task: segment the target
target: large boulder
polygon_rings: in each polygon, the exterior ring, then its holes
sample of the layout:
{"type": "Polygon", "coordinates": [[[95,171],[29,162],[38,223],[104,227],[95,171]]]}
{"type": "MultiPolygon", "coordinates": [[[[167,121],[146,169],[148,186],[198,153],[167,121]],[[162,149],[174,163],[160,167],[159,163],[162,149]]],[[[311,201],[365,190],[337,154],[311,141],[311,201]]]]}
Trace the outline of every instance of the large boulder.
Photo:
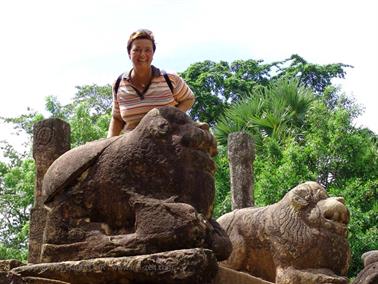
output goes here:
{"type": "Polygon", "coordinates": [[[54,162],[46,173],[43,183],[43,196],[48,212],[42,247],[41,262],[53,262],[88,259],[103,257],[116,257],[156,253],[163,251],[201,247],[213,250],[218,260],[227,258],[231,250],[231,243],[222,228],[211,218],[215,191],[214,182],[215,165],[210,156],[216,155],[216,143],[206,124],[193,122],[186,114],[174,107],[165,107],[151,110],[134,130],[124,135],[89,143],[67,152],[54,162]]]}
{"type": "Polygon", "coordinates": [[[221,265],[237,270],[247,272],[253,275],[272,282],[284,284],[284,283],[297,284],[305,283],[309,284],[324,283],[349,283],[345,277],[349,266],[350,256],[350,250],[347,238],[347,225],[349,221],[349,213],[342,198],[329,197],[323,187],[313,181],[299,185],[287,193],[282,200],[275,204],[260,208],[247,208],[234,211],[224,215],[217,220],[230,237],[233,247],[232,255],[221,265]]]}

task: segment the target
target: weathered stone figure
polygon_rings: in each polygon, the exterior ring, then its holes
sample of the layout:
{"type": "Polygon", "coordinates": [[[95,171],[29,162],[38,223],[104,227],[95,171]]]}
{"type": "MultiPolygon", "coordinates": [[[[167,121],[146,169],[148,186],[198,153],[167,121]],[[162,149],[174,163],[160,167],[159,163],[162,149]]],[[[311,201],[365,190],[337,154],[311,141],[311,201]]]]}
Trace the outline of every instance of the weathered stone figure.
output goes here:
{"type": "Polygon", "coordinates": [[[45,230],[41,256],[41,262],[48,262],[146,254],[177,249],[201,247],[213,249],[219,261],[227,258],[231,250],[231,244],[226,234],[215,221],[211,219],[214,196],[214,164],[210,156],[216,154],[216,143],[206,124],[195,123],[184,113],[173,107],[165,107],[150,111],[133,131],[124,135],[89,143],[67,152],[54,162],[47,172],[43,182],[43,193],[45,205],[49,208],[45,230]]]}
{"type": "Polygon", "coordinates": [[[345,206],[342,198],[332,198],[328,196],[324,188],[314,182],[307,182],[296,187],[287,193],[280,202],[266,207],[258,208],[246,208],[234,211],[224,215],[217,220],[226,231],[230,238],[233,246],[233,250],[229,258],[221,263],[225,266],[237,270],[244,271],[269,281],[284,284],[349,283],[344,276],[347,272],[350,258],[350,250],[347,240],[347,225],[349,221],[349,211],[345,206]]]}
{"type": "Polygon", "coordinates": [[[378,283],[378,250],[372,250],[374,251],[369,251],[364,253],[361,257],[363,261],[364,265],[364,268],[362,269],[354,280],[352,284],[374,284],[378,283]]]}

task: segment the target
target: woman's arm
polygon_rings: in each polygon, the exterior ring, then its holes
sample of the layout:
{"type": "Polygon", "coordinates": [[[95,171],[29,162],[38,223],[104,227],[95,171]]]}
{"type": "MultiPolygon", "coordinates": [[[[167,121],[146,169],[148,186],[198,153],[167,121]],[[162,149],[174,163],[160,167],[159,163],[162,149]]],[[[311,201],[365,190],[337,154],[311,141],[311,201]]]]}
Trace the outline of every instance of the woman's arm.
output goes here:
{"type": "Polygon", "coordinates": [[[107,138],[113,137],[114,136],[118,136],[122,130],[125,124],[125,122],[118,119],[113,116],[112,117],[109,126],[107,138]]]}
{"type": "Polygon", "coordinates": [[[170,79],[172,80],[174,87],[173,95],[177,103],[176,107],[182,111],[185,112],[190,109],[193,105],[195,101],[195,97],[192,91],[183,79],[177,75],[170,74],[170,79]]]}
{"type": "Polygon", "coordinates": [[[183,101],[180,101],[176,107],[182,111],[185,112],[190,109],[193,105],[195,100],[194,97],[189,97],[189,98],[183,101]]]}

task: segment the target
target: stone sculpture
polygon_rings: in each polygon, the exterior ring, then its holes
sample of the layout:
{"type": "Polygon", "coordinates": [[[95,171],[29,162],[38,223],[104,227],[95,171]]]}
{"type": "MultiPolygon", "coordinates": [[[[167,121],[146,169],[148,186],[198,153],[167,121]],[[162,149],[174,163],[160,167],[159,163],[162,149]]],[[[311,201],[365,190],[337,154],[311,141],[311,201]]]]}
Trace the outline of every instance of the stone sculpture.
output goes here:
{"type": "Polygon", "coordinates": [[[234,211],[224,215],[217,220],[230,237],[233,246],[233,250],[229,258],[220,264],[236,270],[244,271],[268,281],[284,284],[317,283],[349,283],[344,276],[347,272],[350,258],[350,250],[347,240],[347,225],[349,221],[349,213],[342,198],[329,197],[323,187],[314,182],[307,182],[297,186],[286,194],[282,200],[275,204],[260,208],[246,208],[234,211]]]}
{"type": "Polygon", "coordinates": [[[149,112],[142,120],[136,129],[125,135],[88,143],[65,153],[51,165],[43,180],[43,191],[44,203],[48,210],[41,255],[41,262],[53,262],[88,259],[103,257],[117,257],[156,253],[164,251],[201,247],[211,249],[219,260],[226,259],[231,251],[231,244],[226,234],[211,217],[215,190],[213,177],[215,169],[211,156],[216,155],[216,143],[206,124],[193,122],[186,114],[173,107],[163,107],[149,112]]]}
{"type": "Polygon", "coordinates": [[[35,161],[36,169],[36,176],[34,201],[34,205],[30,213],[29,246],[28,263],[38,263],[40,259],[42,241],[47,211],[44,207],[42,200],[42,181],[46,172],[52,163],[60,156],[70,149],[70,125],[59,118],[50,118],[38,122],[33,127],[33,157],[35,161]]]}
{"type": "Polygon", "coordinates": [[[374,251],[369,251],[364,253],[361,257],[363,261],[364,267],[359,273],[355,279],[354,280],[352,284],[374,284],[378,283],[378,250],[372,250],[374,251]]]}

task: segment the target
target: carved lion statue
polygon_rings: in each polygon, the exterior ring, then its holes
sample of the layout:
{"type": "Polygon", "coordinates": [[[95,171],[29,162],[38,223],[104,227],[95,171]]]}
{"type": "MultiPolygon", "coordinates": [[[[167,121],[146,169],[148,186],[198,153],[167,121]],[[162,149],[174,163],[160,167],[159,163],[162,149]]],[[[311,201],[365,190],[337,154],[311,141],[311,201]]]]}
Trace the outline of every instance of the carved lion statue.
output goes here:
{"type": "Polygon", "coordinates": [[[145,254],[177,249],[201,247],[213,249],[218,259],[226,259],[231,251],[231,244],[226,234],[215,221],[211,219],[215,190],[213,177],[215,169],[211,156],[216,155],[216,143],[206,124],[193,122],[186,114],[174,107],[164,107],[151,110],[133,131],[123,135],[89,143],[69,151],[56,160],[48,170],[44,178],[42,187],[44,203],[48,210],[41,255],[41,262],[50,262],[105,257],[145,254]]]}
{"type": "Polygon", "coordinates": [[[247,208],[236,210],[220,217],[217,221],[224,229],[231,239],[233,250],[229,258],[220,264],[230,268],[245,272],[271,282],[296,284],[303,283],[349,283],[344,276],[347,272],[350,259],[350,250],[347,238],[347,225],[349,221],[349,213],[342,198],[328,196],[324,188],[315,182],[306,182],[289,191],[282,200],[275,204],[260,208],[247,208]]]}

